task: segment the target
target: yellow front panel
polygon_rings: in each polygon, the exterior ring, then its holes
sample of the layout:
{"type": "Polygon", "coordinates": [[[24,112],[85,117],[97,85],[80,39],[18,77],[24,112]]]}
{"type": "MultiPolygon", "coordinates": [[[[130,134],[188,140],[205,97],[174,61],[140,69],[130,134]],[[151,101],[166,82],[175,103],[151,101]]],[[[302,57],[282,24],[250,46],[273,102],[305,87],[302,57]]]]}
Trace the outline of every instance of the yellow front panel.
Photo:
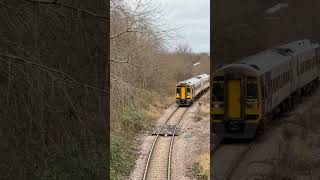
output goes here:
{"type": "Polygon", "coordinates": [[[181,87],[181,99],[186,99],[186,95],[185,97],[186,94],[186,90],[185,87],[181,87]]]}
{"type": "Polygon", "coordinates": [[[228,83],[228,114],[230,118],[240,118],[241,114],[241,110],[240,95],[240,80],[229,80],[228,83]]]}

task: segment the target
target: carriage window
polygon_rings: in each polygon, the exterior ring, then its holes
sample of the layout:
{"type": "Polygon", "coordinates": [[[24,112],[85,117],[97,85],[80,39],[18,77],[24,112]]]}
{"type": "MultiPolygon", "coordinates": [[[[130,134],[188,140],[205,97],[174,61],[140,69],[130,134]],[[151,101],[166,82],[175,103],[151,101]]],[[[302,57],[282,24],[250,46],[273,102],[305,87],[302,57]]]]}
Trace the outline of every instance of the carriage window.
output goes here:
{"type": "Polygon", "coordinates": [[[224,101],[224,84],[222,83],[217,82],[215,83],[214,81],[212,89],[212,94],[214,101],[224,101]]]}

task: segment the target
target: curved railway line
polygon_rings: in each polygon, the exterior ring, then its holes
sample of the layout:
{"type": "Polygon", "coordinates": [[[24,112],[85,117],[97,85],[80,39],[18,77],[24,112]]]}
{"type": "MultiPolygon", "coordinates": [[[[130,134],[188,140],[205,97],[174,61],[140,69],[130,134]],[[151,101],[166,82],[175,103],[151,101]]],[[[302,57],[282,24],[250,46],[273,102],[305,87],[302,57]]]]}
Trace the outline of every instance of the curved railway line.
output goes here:
{"type": "MultiPolygon", "coordinates": [[[[144,170],[142,180],[153,180],[157,179],[161,180],[165,179],[169,180],[172,179],[172,156],[174,143],[174,139],[177,134],[177,129],[180,123],[187,112],[193,105],[188,107],[177,107],[170,115],[161,126],[157,132],[150,149],[144,170]],[[166,125],[174,126],[173,132],[171,138],[165,135],[163,136],[160,135],[161,132],[166,125]]],[[[209,95],[209,93],[206,93],[201,96],[205,97],[209,95]]],[[[197,102],[193,104],[198,104],[197,102]]]]}
{"type": "Polygon", "coordinates": [[[181,108],[182,107],[177,107],[167,119],[158,131],[156,136],[151,147],[149,154],[144,171],[143,180],[150,179],[171,179],[171,162],[172,152],[175,135],[177,128],[188,109],[187,107],[181,108]],[[160,136],[160,134],[165,125],[169,125],[167,124],[175,125],[175,127],[172,135],[171,138],[169,138],[165,136],[160,136]],[[178,118],[173,118],[174,116],[178,116],[178,118]]]}
{"type": "Polygon", "coordinates": [[[215,170],[213,173],[214,180],[231,180],[235,171],[238,167],[243,159],[249,152],[252,148],[254,146],[255,142],[254,141],[248,144],[221,144],[219,143],[213,151],[213,158],[215,158],[216,154],[220,154],[221,153],[225,154],[227,151],[227,154],[234,154],[234,157],[231,157],[230,160],[225,160],[226,167],[220,166],[219,165],[219,169],[215,168],[215,170]]]}

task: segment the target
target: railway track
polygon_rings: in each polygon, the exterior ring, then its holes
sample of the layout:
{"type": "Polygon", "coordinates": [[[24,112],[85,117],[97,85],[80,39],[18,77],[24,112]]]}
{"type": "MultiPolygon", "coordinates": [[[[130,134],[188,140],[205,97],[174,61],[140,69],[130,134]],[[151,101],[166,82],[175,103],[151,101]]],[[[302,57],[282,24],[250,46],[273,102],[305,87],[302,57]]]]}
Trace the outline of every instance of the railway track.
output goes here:
{"type": "MultiPolygon", "coordinates": [[[[144,174],[143,175],[142,180],[154,180],[158,179],[161,180],[165,179],[169,180],[172,179],[172,165],[171,163],[172,159],[172,155],[175,137],[177,133],[178,126],[182,120],[189,108],[199,103],[195,103],[188,107],[177,107],[170,115],[166,120],[161,126],[157,132],[155,139],[153,141],[147,160],[144,170],[144,174]],[[168,136],[160,136],[160,133],[166,125],[174,125],[173,133],[170,139],[168,136]]],[[[209,95],[209,92],[205,92],[200,99],[209,95]]]]}
{"type": "Polygon", "coordinates": [[[187,107],[183,108],[179,107],[177,107],[162,125],[158,131],[151,147],[146,164],[142,180],[153,179],[151,180],[158,179],[166,179],[170,180],[171,178],[171,162],[173,145],[177,127],[180,123],[186,113],[188,109],[187,107]],[[166,125],[175,125],[171,139],[166,136],[160,136],[160,134],[162,130],[166,125]]]}
{"type": "MultiPolygon", "coordinates": [[[[237,143],[224,144],[221,139],[216,138],[218,139],[215,140],[216,144],[214,149],[212,149],[213,158],[217,157],[218,156],[230,156],[235,155],[232,157],[228,157],[231,159],[222,162],[224,162],[225,163],[213,166],[221,168],[215,173],[214,171],[213,176],[213,180],[231,180],[235,178],[233,176],[240,164],[244,159],[247,154],[252,150],[257,143],[263,139],[265,134],[269,131],[273,129],[274,127],[278,126],[282,123],[288,122],[283,120],[290,118],[293,118],[294,114],[288,116],[286,112],[282,115],[278,117],[281,118],[281,121],[270,121],[270,122],[267,127],[264,134],[260,135],[259,135],[253,140],[251,142],[237,143]]],[[[218,168],[214,169],[217,170],[218,168]]]]}
{"type": "MultiPolygon", "coordinates": [[[[244,158],[252,148],[254,146],[254,142],[250,142],[252,143],[246,144],[218,144],[214,150],[213,148],[213,158],[224,158],[224,159],[223,163],[219,164],[214,164],[213,180],[231,180],[235,171],[238,167],[244,158]]],[[[223,161],[218,161],[221,162],[223,161]]]]}

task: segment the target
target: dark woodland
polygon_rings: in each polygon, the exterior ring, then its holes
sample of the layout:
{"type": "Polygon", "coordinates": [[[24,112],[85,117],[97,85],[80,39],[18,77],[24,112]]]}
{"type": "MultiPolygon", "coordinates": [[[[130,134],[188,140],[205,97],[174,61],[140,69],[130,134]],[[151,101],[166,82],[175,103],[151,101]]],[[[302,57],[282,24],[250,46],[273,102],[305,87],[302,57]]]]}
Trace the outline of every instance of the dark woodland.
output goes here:
{"type": "Polygon", "coordinates": [[[0,136],[1,140],[0,149],[0,179],[42,179],[107,179],[107,155],[108,149],[107,138],[108,134],[107,130],[108,90],[107,85],[109,81],[107,63],[109,46],[107,46],[108,38],[108,2],[104,1],[26,0],[0,0],[0,124],[0,136]]]}

